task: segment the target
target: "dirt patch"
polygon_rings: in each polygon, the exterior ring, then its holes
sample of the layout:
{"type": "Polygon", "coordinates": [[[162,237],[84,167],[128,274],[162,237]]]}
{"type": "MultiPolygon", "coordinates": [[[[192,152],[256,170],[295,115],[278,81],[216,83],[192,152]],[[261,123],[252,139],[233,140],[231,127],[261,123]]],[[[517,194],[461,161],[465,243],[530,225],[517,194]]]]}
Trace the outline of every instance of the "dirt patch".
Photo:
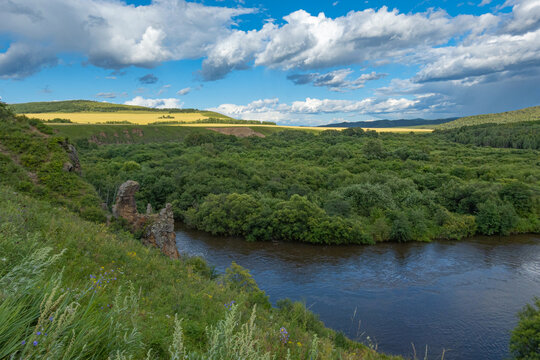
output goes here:
{"type": "Polygon", "coordinates": [[[33,133],[45,138],[49,138],[50,136],[51,135],[47,134],[41,132],[36,128],[34,126],[30,126],[30,131],[33,133]]]}
{"type": "Polygon", "coordinates": [[[255,136],[264,138],[266,136],[260,133],[259,133],[248,127],[216,127],[214,128],[206,128],[209,130],[215,131],[224,134],[229,135],[233,135],[241,138],[246,137],[255,136]]]}

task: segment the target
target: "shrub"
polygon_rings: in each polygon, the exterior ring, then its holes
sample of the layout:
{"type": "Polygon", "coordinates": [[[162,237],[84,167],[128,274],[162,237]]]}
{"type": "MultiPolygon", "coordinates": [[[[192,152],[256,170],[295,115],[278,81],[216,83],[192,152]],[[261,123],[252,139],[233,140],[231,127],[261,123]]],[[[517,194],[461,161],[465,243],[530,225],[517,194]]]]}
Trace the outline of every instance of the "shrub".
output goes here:
{"type": "Polygon", "coordinates": [[[532,305],[526,305],[524,309],[518,314],[519,320],[517,327],[513,330],[510,341],[510,351],[514,359],[519,360],[536,360],[540,359],[540,298],[536,298],[532,305]]]}

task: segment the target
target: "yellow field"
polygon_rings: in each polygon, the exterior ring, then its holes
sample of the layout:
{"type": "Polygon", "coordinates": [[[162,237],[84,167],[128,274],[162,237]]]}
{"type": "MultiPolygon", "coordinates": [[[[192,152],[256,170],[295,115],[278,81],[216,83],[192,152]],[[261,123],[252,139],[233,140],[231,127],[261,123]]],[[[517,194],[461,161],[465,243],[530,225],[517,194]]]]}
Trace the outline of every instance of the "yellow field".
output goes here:
{"type": "MultiPolygon", "coordinates": [[[[221,123],[217,124],[199,123],[195,124],[172,124],[168,126],[178,126],[201,127],[235,127],[239,126],[260,127],[283,128],[289,129],[314,130],[322,131],[327,130],[338,130],[338,131],[346,129],[342,127],[320,127],[298,126],[269,125],[245,124],[225,124],[221,123]]],[[[364,130],[374,130],[378,132],[432,132],[434,129],[407,128],[361,128],[364,130]]]]}
{"type": "Polygon", "coordinates": [[[27,116],[45,120],[50,120],[55,118],[68,119],[74,123],[85,124],[92,124],[110,122],[128,121],[134,124],[141,125],[161,121],[184,121],[188,122],[198,120],[207,119],[208,117],[199,113],[179,113],[157,112],[143,112],[137,111],[135,112],[91,112],[69,113],[51,113],[23,114],[27,116]],[[158,119],[163,116],[170,116],[175,118],[158,119]]]}

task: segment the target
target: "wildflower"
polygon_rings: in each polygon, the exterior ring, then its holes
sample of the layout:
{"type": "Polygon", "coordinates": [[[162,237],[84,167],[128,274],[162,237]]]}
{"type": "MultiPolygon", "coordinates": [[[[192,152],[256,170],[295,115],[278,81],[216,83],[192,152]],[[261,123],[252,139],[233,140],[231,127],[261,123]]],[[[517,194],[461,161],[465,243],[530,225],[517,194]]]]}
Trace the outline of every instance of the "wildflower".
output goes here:
{"type": "Polygon", "coordinates": [[[26,342],[24,339],[21,343],[21,345],[25,345],[26,343],[26,342]]]}
{"type": "Polygon", "coordinates": [[[54,317],[52,316],[51,317],[50,315],[49,320],[51,323],[54,319],[54,317]]]}
{"type": "Polygon", "coordinates": [[[289,335],[285,327],[281,327],[280,329],[281,341],[284,345],[285,344],[288,342],[289,336],[289,335]]]}
{"type": "Polygon", "coordinates": [[[302,343],[301,342],[297,342],[297,346],[301,347],[302,345],[302,343]]]}
{"type": "Polygon", "coordinates": [[[33,346],[37,346],[38,345],[38,341],[33,341],[33,346]]]}

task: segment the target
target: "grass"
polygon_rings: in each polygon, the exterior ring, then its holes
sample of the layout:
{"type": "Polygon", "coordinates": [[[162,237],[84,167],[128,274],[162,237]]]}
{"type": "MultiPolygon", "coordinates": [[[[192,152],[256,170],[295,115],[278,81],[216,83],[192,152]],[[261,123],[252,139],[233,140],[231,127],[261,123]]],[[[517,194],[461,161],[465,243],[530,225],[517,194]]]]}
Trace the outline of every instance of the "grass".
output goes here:
{"type": "Polygon", "coordinates": [[[279,359],[399,359],[375,353],[365,346],[345,339],[326,327],[300,303],[283,302],[279,308],[271,307],[264,293],[258,289],[246,270],[236,265],[230,268],[226,274],[217,276],[202,259],[184,257],[179,261],[171,260],[153,249],[146,248],[129,234],[119,231],[112,233],[106,226],[85,221],[65,209],[17,193],[8,187],[0,187],[0,310],[0,357],[28,358],[82,358],[105,359],[149,358],[178,359],[184,355],[191,359],[266,359],[268,354],[279,359]],[[287,328],[289,336],[287,343],[282,341],[281,327],[287,328]]]}
{"type": "Polygon", "coordinates": [[[513,111],[500,113],[479,115],[460,118],[454,121],[435,126],[436,129],[450,129],[465,126],[477,125],[490,123],[505,124],[520,122],[540,120],[540,106],[536,106],[513,111]]]}

